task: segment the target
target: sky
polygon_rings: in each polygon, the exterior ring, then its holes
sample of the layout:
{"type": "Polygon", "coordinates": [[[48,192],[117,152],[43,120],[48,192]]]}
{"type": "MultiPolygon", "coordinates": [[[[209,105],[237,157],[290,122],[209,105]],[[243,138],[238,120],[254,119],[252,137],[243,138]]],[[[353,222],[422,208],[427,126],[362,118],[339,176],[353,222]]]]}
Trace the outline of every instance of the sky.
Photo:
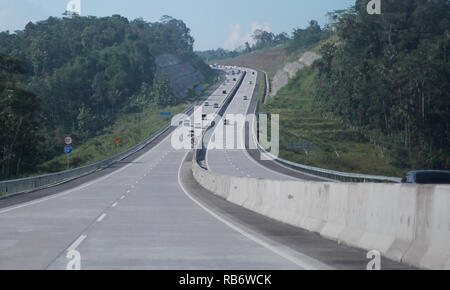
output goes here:
{"type": "MultiPolygon", "coordinates": [[[[247,41],[251,41],[252,32],[256,29],[263,29],[277,34],[283,32],[291,33],[293,29],[306,27],[311,19],[317,20],[322,26],[328,22],[326,13],[338,9],[345,9],[354,4],[355,0],[213,0],[79,0],[81,4],[81,15],[102,17],[119,14],[130,19],[141,18],[150,22],[158,21],[165,14],[184,21],[191,30],[191,34],[195,40],[194,50],[200,50],[215,49],[220,47],[233,50],[247,41]]],[[[51,16],[58,17],[65,11],[69,0],[0,0],[0,31],[8,30],[12,32],[23,29],[28,22],[34,22],[46,19],[51,16]]]]}

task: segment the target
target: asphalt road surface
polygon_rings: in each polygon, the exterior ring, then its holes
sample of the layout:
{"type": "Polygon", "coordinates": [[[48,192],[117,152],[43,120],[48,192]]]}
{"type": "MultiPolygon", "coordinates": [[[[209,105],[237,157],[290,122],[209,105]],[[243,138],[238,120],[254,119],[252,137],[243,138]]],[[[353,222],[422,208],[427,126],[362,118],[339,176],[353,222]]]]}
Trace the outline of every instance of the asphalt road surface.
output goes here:
{"type": "MultiPolygon", "coordinates": [[[[256,269],[336,269],[343,268],[364,269],[365,261],[364,251],[342,246],[313,234],[278,223],[222,200],[200,188],[189,174],[189,148],[175,148],[173,135],[168,133],[159,142],[133,160],[107,173],[75,185],[71,188],[64,187],[58,192],[35,194],[37,198],[27,200],[22,197],[16,202],[0,199],[0,204],[7,202],[7,206],[0,207],[0,269],[65,269],[74,258],[68,254],[77,251],[80,255],[81,269],[256,269]]],[[[274,172],[254,163],[248,168],[236,162],[244,172],[260,177],[275,176],[274,172]]],[[[234,84],[232,79],[213,93],[209,99],[209,103],[222,102],[226,96],[222,91],[231,89],[234,84]]],[[[404,265],[387,261],[386,268],[403,269],[404,265]]],[[[219,166],[217,170],[232,171],[232,166],[219,166]]],[[[183,123],[173,134],[183,129],[191,128],[183,123]]],[[[216,169],[214,159],[208,159],[209,165],[216,169]]],[[[292,178],[279,173],[278,178],[292,178]]],[[[180,136],[186,136],[183,130],[180,136]]]]}
{"type": "Polygon", "coordinates": [[[298,179],[318,181],[326,181],[323,179],[304,174],[285,167],[273,161],[262,159],[260,153],[257,149],[255,138],[255,122],[254,113],[256,104],[257,92],[257,87],[259,80],[257,71],[248,69],[246,76],[236,95],[228,107],[223,117],[210,132],[206,135],[205,140],[208,150],[206,156],[208,170],[226,175],[255,178],[278,179],[289,180],[298,179]],[[230,120],[230,124],[225,125],[223,121],[226,119],[230,120]],[[246,120],[248,123],[247,128],[243,122],[238,120],[246,120]],[[241,118],[241,116],[247,116],[248,113],[248,118],[241,118]]]}

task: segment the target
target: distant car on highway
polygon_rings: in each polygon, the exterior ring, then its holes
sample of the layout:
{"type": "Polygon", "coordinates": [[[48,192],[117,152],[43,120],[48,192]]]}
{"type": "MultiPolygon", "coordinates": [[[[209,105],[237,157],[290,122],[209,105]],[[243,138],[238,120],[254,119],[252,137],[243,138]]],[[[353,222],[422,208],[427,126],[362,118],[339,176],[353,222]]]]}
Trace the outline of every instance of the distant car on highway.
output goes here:
{"type": "Polygon", "coordinates": [[[249,84],[252,85],[253,83],[253,81],[249,81],[249,84]]]}
{"type": "Polygon", "coordinates": [[[219,104],[217,103],[215,103],[214,106],[214,108],[219,108],[219,104]]]}
{"type": "Polygon", "coordinates": [[[204,104],[204,106],[209,106],[209,102],[207,100],[204,104]]]}
{"type": "Polygon", "coordinates": [[[188,120],[184,120],[184,126],[189,127],[190,125],[190,120],[186,119],[188,120]]]}
{"type": "Polygon", "coordinates": [[[417,170],[415,171],[411,171],[406,173],[402,179],[402,183],[419,184],[450,184],[450,171],[436,170],[417,170]]]}
{"type": "Polygon", "coordinates": [[[225,90],[224,89],[222,93],[224,94],[227,94],[227,91],[225,90]]]}
{"type": "Polygon", "coordinates": [[[248,99],[248,96],[244,96],[243,99],[245,101],[249,100],[248,99]]]}

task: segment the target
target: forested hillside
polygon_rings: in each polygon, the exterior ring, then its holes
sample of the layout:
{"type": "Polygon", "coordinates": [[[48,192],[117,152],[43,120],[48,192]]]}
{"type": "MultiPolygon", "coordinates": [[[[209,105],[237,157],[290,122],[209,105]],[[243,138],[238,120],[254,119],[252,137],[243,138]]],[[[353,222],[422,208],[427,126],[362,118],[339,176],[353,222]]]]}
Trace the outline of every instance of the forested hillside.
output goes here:
{"type": "Polygon", "coordinates": [[[317,52],[323,56],[310,68],[302,70],[265,106],[260,107],[262,111],[280,114],[281,126],[281,157],[301,163],[345,171],[398,176],[408,169],[450,169],[450,98],[449,94],[450,74],[449,54],[450,38],[450,3],[445,0],[426,1],[414,0],[395,1],[389,0],[382,1],[382,14],[370,16],[365,9],[369,0],[357,0],[351,9],[329,12],[331,23],[321,28],[314,19],[304,28],[295,29],[285,45],[267,50],[259,50],[230,59],[216,61],[220,64],[244,65],[269,72],[270,78],[283,63],[296,59],[308,49],[317,52]],[[313,142],[317,146],[310,152],[288,149],[287,144],[296,142],[313,142]]]}
{"type": "Polygon", "coordinates": [[[20,170],[30,170],[33,166],[37,164],[38,160],[33,159],[33,156],[39,153],[39,145],[40,141],[39,134],[39,121],[40,99],[34,94],[22,88],[17,82],[17,76],[26,72],[21,61],[4,54],[0,54],[0,122],[1,126],[0,135],[0,176],[9,176],[13,172],[17,172],[20,170]]]}
{"type": "Polygon", "coordinates": [[[211,75],[211,69],[193,53],[194,39],[190,36],[190,31],[182,21],[166,16],[156,23],[149,23],[139,19],[131,21],[118,15],[101,18],[92,17],[52,18],[36,23],[29,23],[24,30],[13,33],[5,32],[0,33],[0,53],[4,54],[1,59],[0,100],[2,117],[2,135],[0,141],[0,163],[2,170],[0,177],[17,176],[32,169],[36,165],[62,153],[62,139],[65,134],[71,134],[80,143],[95,135],[106,126],[115,120],[117,114],[138,111],[145,105],[166,106],[175,105],[182,101],[178,99],[172,94],[168,77],[158,72],[154,60],[157,55],[170,53],[176,55],[189,62],[206,76],[211,75]],[[34,120],[26,125],[25,120],[34,120]]]}
{"type": "Polygon", "coordinates": [[[248,42],[232,51],[219,48],[214,50],[200,51],[196,52],[205,62],[210,62],[232,58],[247,54],[252,52],[285,44],[290,41],[289,35],[286,33],[274,34],[274,33],[259,29],[253,31],[252,38],[254,42],[252,45],[248,42]]]}
{"type": "Polygon", "coordinates": [[[357,128],[365,134],[393,151],[396,165],[411,168],[450,168],[450,98],[449,94],[450,88],[450,3],[445,0],[427,1],[409,0],[399,1],[389,0],[383,1],[382,15],[368,15],[365,8],[368,1],[358,0],[352,9],[333,13],[334,25],[339,38],[339,42],[328,42],[323,45],[321,51],[323,58],[316,64],[319,71],[316,84],[318,100],[324,111],[331,111],[342,119],[347,124],[357,128]]]}

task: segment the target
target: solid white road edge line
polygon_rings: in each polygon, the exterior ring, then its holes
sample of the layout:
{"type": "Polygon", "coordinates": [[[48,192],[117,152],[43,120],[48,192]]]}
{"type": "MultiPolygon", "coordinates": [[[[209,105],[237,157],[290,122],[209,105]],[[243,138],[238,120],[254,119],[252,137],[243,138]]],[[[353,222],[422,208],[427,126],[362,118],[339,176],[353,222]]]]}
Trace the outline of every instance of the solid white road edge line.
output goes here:
{"type": "Polygon", "coordinates": [[[197,200],[186,190],[181,181],[180,173],[185,159],[189,152],[189,150],[184,156],[178,171],[178,182],[185,195],[200,207],[215,218],[237,232],[241,234],[247,238],[271,251],[276,254],[286,259],[300,267],[306,270],[333,270],[335,269],[315,259],[300,253],[296,253],[297,257],[287,254],[288,250],[281,249],[287,247],[280,245],[275,247],[262,239],[248,232],[234,224],[228,221],[221,217],[205,206],[197,200]]]}

